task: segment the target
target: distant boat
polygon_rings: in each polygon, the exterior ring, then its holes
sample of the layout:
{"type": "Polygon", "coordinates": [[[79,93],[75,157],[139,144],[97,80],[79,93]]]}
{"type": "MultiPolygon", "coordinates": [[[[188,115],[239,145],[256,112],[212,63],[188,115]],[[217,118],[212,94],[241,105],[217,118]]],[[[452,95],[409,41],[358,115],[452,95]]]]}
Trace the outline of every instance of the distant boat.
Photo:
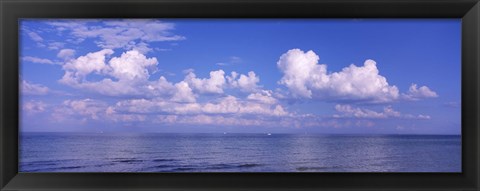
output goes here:
{"type": "Polygon", "coordinates": [[[227,134],[225,131],[223,134],[227,134]]]}
{"type": "Polygon", "coordinates": [[[270,136],[272,134],[270,133],[266,134],[270,136]]]}

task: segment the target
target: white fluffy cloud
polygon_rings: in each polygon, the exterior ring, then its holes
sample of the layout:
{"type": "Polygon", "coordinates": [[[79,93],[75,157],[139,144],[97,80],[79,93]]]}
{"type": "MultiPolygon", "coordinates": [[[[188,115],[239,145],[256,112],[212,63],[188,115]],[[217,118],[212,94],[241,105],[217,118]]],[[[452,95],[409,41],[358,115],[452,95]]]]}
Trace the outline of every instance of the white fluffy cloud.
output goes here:
{"type": "Polygon", "coordinates": [[[22,80],[21,87],[21,91],[22,95],[45,95],[49,93],[50,91],[51,90],[47,87],[39,84],[33,84],[28,82],[24,80],[22,80]]]}
{"type": "Polygon", "coordinates": [[[87,122],[93,120],[105,122],[107,121],[116,122],[131,122],[144,121],[147,117],[143,115],[133,114],[119,114],[114,111],[109,107],[107,103],[98,100],[88,99],[80,99],[78,100],[66,100],[62,103],[54,108],[51,115],[55,122],[61,122],[65,121],[76,122],[87,122]]]}
{"type": "Polygon", "coordinates": [[[422,86],[419,88],[417,88],[417,84],[413,84],[409,87],[409,91],[407,93],[403,94],[402,95],[404,99],[410,100],[414,100],[414,101],[425,98],[433,98],[438,97],[437,93],[431,90],[427,87],[426,86],[422,86]]]}
{"type": "Polygon", "coordinates": [[[277,103],[278,101],[277,99],[273,97],[272,91],[264,90],[259,91],[261,92],[253,93],[249,94],[247,97],[248,100],[259,101],[257,102],[268,104],[272,104],[270,105],[277,103]]]}
{"type": "MultiPolygon", "coordinates": [[[[270,120],[281,121],[281,126],[322,126],[332,124],[310,114],[298,114],[286,110],[278,96],[271,90],[263,90],[258,84],[260,79],[252,70],[246,74],[240,74],[234,71],[228,76],[221,70],[211,71],[208,78],[198,78],[193,70],[184,70],[186,74],[184,80],[176,83],[169,82],[163,75],[156,80],[150,79],[152,72],[157,71],[158,62],[156,58],[149,58],[137,50],[126,51],[117,57],[112,57],[114,51],[110,49],[103,50],[86,54],[75,59],[68,59],[63,66],[65,73],[60,82],[73,87],[92,91],[105,95],[130,97],[119,101],[113,105],[89,99],[79,100],[68,100],[53,112],[58,119],[63,115],[95,120],[103,118],[112,121],[123,122],[144,121],[151,117],[159,121],[174,121],[180,123],[247,125],[268,125],[270,120]],[[226,87],[243,92],[237,97],[225,93],[226,87]],[[203,94],[214,94],[210,100],[198,99],[203,94]],[[97,75],[89,79],[88,75],[97,75]]],[[[394,86],[389,85],[385,77],[381,76],[373,60],[367,60],[362,67],[351,65],[338,72],[328,73],[326,65],[318,64],[318,56],[311,51],[305,53],[297,49],[293,49],[282,55],[277,65],[284,74],[279,83],[285,85],[293,95],[298,97],[331,100],[347,100],[383,103],[398,99],[398,89],[394,86]]],[[[353,107],[349,105],[335,105],[337,113],[332,119],[347,118],[355,118],[355,120],[395,118],[404,119],[430,119],[429,115],[421,115],[403,114],[388,106],[381,111],[377,111],[353,107]]],[[[414,99],[437,96],[435,92],[424,86],[418,88],[414,83],[408,93],[401,95],[414,99]]],[[[29,89],[44,90],[39,86],[29,85],[29,89]]],[[[69,51],[59,58],[67,58],[70,54],[69,51]]]]}
{"type": "MultiPolygon", "coordinates": [[[[192,125],[237,126],[245,126],[301,128],[310,127],[325,127],[362,126],[371,126],[373,122],[365,121],[352,121],[340,119],[323,119],[313,115],[298,115],[290,114],[284,110],[282,106],[278,105],[271,105],[247,101],[232,96],[228,96],[203,104],[197,103],[175,102],[164,100],[133,99],[120,101],[113,105],[109,105],[103,101],[89,99],[67,100],[54,108],[51,114],[55,122],[79,122],[83,123],[88,121],[111,122],[123,123],[124,122],[145,122],[150,125],[155,124],[171,124],[178,125],[185,124],[192,125]]],[[[35,112],[46,112],[46,106],[38,103],[34,103],[24,107],[25,110],[31,110],[30,113],[35,112]]]]}
{"type": "Polygon", "coordinates": [[[216,126],[221,125],[222,127],[227,126],[234,126],[243,127],[250,126],[278,128],[306,128],[310,127],[323,128],[336,128],[357,126],[358,127],[370,127],[376,125],[373,122],[364,120],[352,120],[354,121],[335,119],[331,119],[325,120],[310,116],[288,117],[283,116],[273,118],[269,117],[265,118],[261,116],[250,118],[241,118],[234,116],[210,115],[199,114],[199,115],[186,116],[176,115],[160,115],[155,118],[153,122],[160,124],[183,125],[205,125],[216,126]]]}
{"type": "MultiPolygon", "coordinates": [[[[371,110],[358,108],[353,108],[352,106],[348,105],[336,105],[335,108],[337,112],[342,113],[339,115],[334,115],[334,117],[346,117],[365,118],[388,118],[386,117],[388,116],[381,112],[376,112],[371,110]]],[[[396,114],[397,116],[397,113],[393,113],[396,114]]]]}
{"type": "Polygon", "coordinates": [[[191,88],[190,88],[188,83],[182,81],[176,84],[175,85],[176,90],[174,94],[171,99],[172,101],[179,102],[196,102],[196,97],[193,93],[191,88]]]}
{"type": "Polygon", "coordinates": [[[74,59],[70,59],[63,65],[64,75],[59,81],[64,84],[76,88],[91,91],[105,95],[114,96],[130,96],[153,97],[158,96],[179,102],[195,102],[198,94],[224,94],[224,88],[235,88],[245,92],[250,92],[259,91],[259,77],[252,71],[245,75],[232,72],[232,76],[227,76],[228,82],[225,77],[225,72],[222,70],[211,71],[208,78],[198,78],[193,70],[188,70],[184,80],[174,84],[162,76],[157,80],[150,80],[151,73],[158,70],[157,66],[159,61],[154,57],[148,58],[139,51],[133,50],[122,53],[121,56],[110,58],[114,51],[110,49],[104,49],[96,52],[92,52],[74,59]],[[96,75],[96,78],[88,78],[89,75],[96,75]]]}
{"type": "Polygon", "coordinates": [[[251,92],[256,91],[259,87],[257,84],[260,80],[258,76],[256,76],[255,72],[251,71],[247,73],[249,75],[239,74],[234,71],[230,73],[232,74],[231,75],[226,77],[228,82],[230,86],[234,88],[238,88],[242,91],[247,92],[251,92]]]}
{"type": "MultiPolygon", "coordinates": [[[[270,119],[254,118],[253,119],[233,117],[232,116],[204,115],[200,114],[200,115],[189,116],[167,115],[161,115],[156,117],[155,122],[161,124],[169,124],[178,125],[182,124],[193,125],[211,125],[215,126],[219,125],[226,126],[237,126],[242,127],[249,126],[272,127],[279,127],[280,124],[275,122],[270,119]]],[[[291,124],[282,124],[282,127],[291,127],[291,124]]]]}
{"type": "Polygon", "coordinates": [[[205,103],[187,102],[173,102],[169,100],[153,99],[155,100],[139,99],[135,99],[120,101],[107,109],[107,117],[112,114],[118,115],[124,115],[147,116],[153,117],[154,122],[162,124],[177,124],[215,125],[242,126],[274,126],[279,127],[278,121],[283,121],[282,127],[292,127],[294,121],[298,122],[298,119],[293,119],[291,114],[286,111],[280,104],[267,104],[251,100],[245,100],[231,96],[226,96],[205,103]]]}
{"type": "Polygon", "coordinates": [[[291,91],[294,96],[308,98],[363,101],[370,102],[388,102],[397,99],[399,95],[398,87],[389,85],[385,77],[380,75],[376,66],[376,62],[372,60],[366,60],[363,66],[358,67],[352,64],[349,67],[343,68],[341,72],[327,73],[327,66],[323,64],[318,64],[319,58],[313,51],[304,52],[298,49],[293,49],[282,55],[277,63],[277,65],[284,74],[279,83],[284,85],[291,91]]]}
{"type": "Polygon", "coordinates": [[[95,52],[89,53],[84,56],[81,56],[76,59],[71,60],[64,64],[63,68],[66,72],[60,82],[67,84],[74,84],[84,80],[87,75],[94,72],[100,75],[106,68],[106,57],[114,53],[112,49],[106,49],[95,52]]]}
{"type": "Polygon", "coordinates": [[[176,89],[175,85],[170,82],[163,76],[162,76],[157,80],[151,81],[150,80],[146,86],[145,86],[148,92],[155,96],[170,95],[174,93],[175,93],[176,89]]]}
{"type": "Polygon", "coordinates": [[[116,57],[112,58],[109,62],[109,69],[108,73],[112,76],[119,80],[123,80],[134,81],[138,80],[145,81],[150,77],[149,70],[153,70],[158,63],[157,58],[148,58],[139,52],[135,50],[123,53],[120,57],[116,57]]]}
{"type": "Polygon", "coordinates": [[[337,114],[333,115],[333,117],[338,118],[361,118],[380,119],[393,118],[414,119],[430,119],[430,116],[426,115],[417,115],[417,116],[410,114],[403,114],[399,112],[394,110],[391,106],[388,106],[384,107],[383,111],[379,112],[367,109],[359,108],[352,107],[351,105],[341,105],[337,104],[334,109],[341,114],[337,114]]]}
{"type": "Polygon", "coordinates": [[[35,57],[30,56],[26,56],[21,58],[23,59],[21,60],[28,62],[36,63],[45,64],[55,64],[54,62],[48,59],[35,57]]]}
{"type": "Polygon", "coordinates": [[[90,53],[68,61],[63,67],[65,73],[63,77],[60,81],[62,83],[77,88],[90,90],[101,94],[113,96],[120,95],[140,95],[145,94],[147,90],[154,89],[158,85],[162,86],[162,82],[167,80],[161,78],[159,82],[147,82],[150,75],[149,71],[155,70],[158,62],[155,58],[148,58],[139,52],[134,50],[125,52],[119,57],[113,57],[108,62],[107,58],[114,53],[112,49],[105,49],[100,51],[90,53]],[[86,77],[92,74],[102,75],[103,79],[95,81],[88,81],[86,77]]]}
{"type": "Polygon", "coordinates": [[[298,49],[293,49],[282,55],[277,63],[277,65],[284,74],[284,75],[280,81],[280,83],[288,87],[292,91],[294,95],[304,97],[312,97],[312,92],[309,84],[311,80],[316,79],[322,80],[322,76],[327,82],[327,77],[319,75],[325,75],[326,71],[326,65],[317,65],[319,58],[313,51],[309,51],[305,53],[298,49]],[[317,77],[313,77],[314,74],[317,77]]]}
{"type": "Polygon", "coordinates": [[[223,86],[224,88],[226,82],[225,77],[224,78],[225,72],[222,70],[219,70],[215,71],[211,71],[210,74],[210,78],[196,78],[196,75],[192,72],[188,73],[184,81],[189,84],[192,88],[200,93],[216,93],[218,94],[223,93],[223,86]]]}
{"type": "Polygon", "coordinates": [[[254,114],[265,115],[284,116],[288,114],[281,105],[275,105],[260,103],[253,102],[242,100],[233,96],[229,96],[222,98],[217,101],[212,103],[208,103],[202,106],[202,113],[215,114],[254,114]]]}
{"type": "Polygon", "coordinates": [[[277,116],[286,116],[290,114],[279,104],[269,104],[253,101],[244,100],[231,96],[227,96],[205,103],[198,103],[174,102],[167,100],[158,100],[137,99],[121,101],[117,103],[113,109],[116,111],[128,113],[140,113],[144,114],[149,113],[153,114],[157,113],[177,115],[192,115],[196,114],[217,115],[254,115],[277,116]]]}

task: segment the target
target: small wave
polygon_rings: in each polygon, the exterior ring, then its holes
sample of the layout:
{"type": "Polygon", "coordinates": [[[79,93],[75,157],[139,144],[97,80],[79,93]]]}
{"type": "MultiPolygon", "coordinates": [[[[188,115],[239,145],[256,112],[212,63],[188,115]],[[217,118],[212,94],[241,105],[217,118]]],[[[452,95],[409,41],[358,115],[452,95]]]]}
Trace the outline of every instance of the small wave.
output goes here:
{"type": "Polygon", "coordinates": [[[83,168],[86,166],[65,166],[63,167],[44,168],[34,169],[29,169],[22,172],[50,172],[66,170],[77,169],[83,168]]]}
{"type": "Polygon", "coordinates": [[[83,168],[86,166],[67,166],[65,167],[59,167],[55,169],[58,169],[62,170],[67,169],[74,169],[83,168]]]}
{"type": "Polygon", "coordinates": [[[226,164],[215,164],[217,165],[212,165],[206,168],[207,169],[216,169],[214,170],[223,169],[227,169],[234,168],[237,166],[226,164]]]}
{"type": "Polygon", "coordinates": [[[157,165],[153,167],[156,168],[171,168],[176,166],[170,165],[157,165]]]}
{"type": "Polygon", "coordinates": [[[116,160],[113,162],[128,163],[133,163],[142,162],[145,160],[133,159],[125,159],[121,160],[116,160]]]}
{"type": "Polygon", "coordinates": [[[262,166],[261,164],[251,163],[246,163],[244,164],[238,164],[240,165],[232,164],[222,164],[210,165],[212,166],[205,168],[208,169],[213,169],[217,170],[222,169],[227,169],[244,168],[250,168],[255,167],[262,166]]]}
{"type": "Polygon", "coordinates": [[[336,167],[299,167],[295,169],[298,171],[312,171],[323,170],[335,168],[336,167]]]}
{"type": "MultiPolygon", "coordinates": [[[[57,160],[40,160],[28,162],[30,164],[40,163],[44,164],[42,163],[53,163],[64,162],[68,162],[73,161],[78,159],[59,159],[57,160]]],[[[27,162],[23,162],[26,163],[27,163],[27,162]]]]}
{"type": "Polygon", "coordinates": [[[172,170],[175,171],[187,171],[196,170],[196,168],[188,167],[179,167],[172,170]]]}
{"type": "Polygon", "coordinates": [[[174,159],[155,159],[151,161],[155,162],[168,162],[177,161],[174,159]]]}
{"type": "Polygon", "coordinates": [[[58,163],[50,162],[46,163],[48,162],[44,163],[29,163],[21,164],[21,166],[28,167],[34,166],[32,167],[39,166],[54,166],[58,165],[58,163]]]}
{"type": "Polygon", "coordinates": [[[248,168],[262,166],[262,164],[250,163],[246,163],[248,164],[242,164],[237,166],[237,167],[244,168],[248,168]]]}

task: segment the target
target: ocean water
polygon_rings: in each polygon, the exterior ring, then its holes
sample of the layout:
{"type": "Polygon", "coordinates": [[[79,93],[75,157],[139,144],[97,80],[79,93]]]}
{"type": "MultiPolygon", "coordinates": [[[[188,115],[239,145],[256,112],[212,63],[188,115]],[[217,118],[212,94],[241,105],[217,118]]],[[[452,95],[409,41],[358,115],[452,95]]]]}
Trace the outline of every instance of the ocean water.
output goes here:
{"type": "Polygon", "coordinates": [[[26,172],[461,172],[461,136],[451,135],[331,135],[309,134],[199,134],[124,134],[94,133],[90,134],[82,133],[21,133],[19,153],[19,172],[26,172]]]}

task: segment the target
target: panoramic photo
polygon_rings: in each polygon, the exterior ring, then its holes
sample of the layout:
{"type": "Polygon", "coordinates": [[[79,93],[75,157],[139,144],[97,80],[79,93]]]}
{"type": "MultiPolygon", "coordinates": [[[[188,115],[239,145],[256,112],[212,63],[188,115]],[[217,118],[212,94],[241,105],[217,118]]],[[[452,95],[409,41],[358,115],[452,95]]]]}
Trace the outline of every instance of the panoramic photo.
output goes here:
{"type": "Polygon", "coordinates": [[[19,172],[164,172],[168,173],[229,172],[461,172],[461,19],[20,19],[19,24],[19,83],[20,87],[19,172]]]}

